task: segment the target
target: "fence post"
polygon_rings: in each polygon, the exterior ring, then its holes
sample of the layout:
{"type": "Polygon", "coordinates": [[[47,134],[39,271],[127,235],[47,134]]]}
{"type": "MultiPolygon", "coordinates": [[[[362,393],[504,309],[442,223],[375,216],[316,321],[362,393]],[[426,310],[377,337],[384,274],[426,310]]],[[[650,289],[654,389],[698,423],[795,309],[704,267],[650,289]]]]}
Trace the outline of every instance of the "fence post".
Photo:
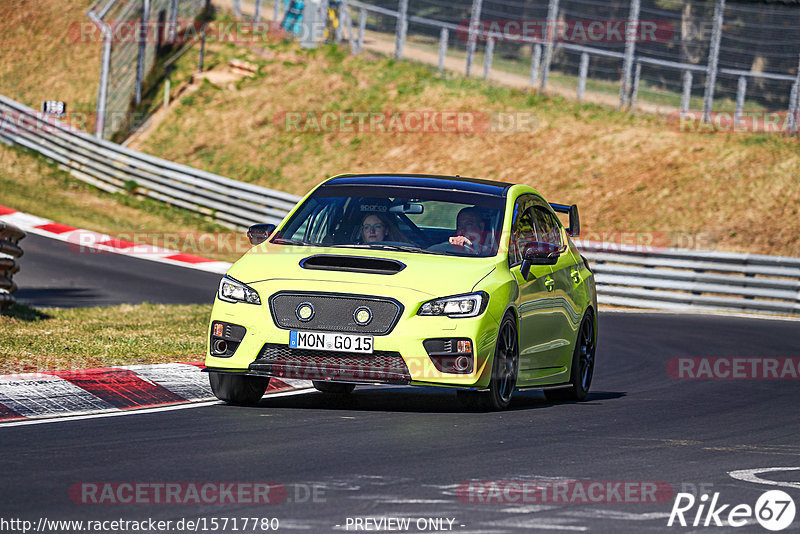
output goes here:
{"type": "Polygon", "coordinates": [[[641,62],[636,62],[634,73],[633,85],[631,94],[630,105],[631,109],[635,107],[637,100],[642,67],[641,62]]]}
{"type": "Polygon", "coordinates": [[[689,110],[690,106],[692,83],[693,73],[689,70],[685,70],[683,74],[683,83],[681,101],[681,112],[686,114],[689,110]]]}
{"type": "Polygon", "coordinates": [[[399,11],[396,30],[396,36],[394,58],[399,61],[403,56],[403,51],[405,43],[408,23],[407,16],[408,0],[399,0],[399,11]]]}
{"type": "Polygon", "coordinates": [[[714,13],[713,26],[706,74],[703,113],[703,121],[706,123],[710,122],[710,114],[713,108],[714,88],[718,67],[718,63],[725,4],[725,0],[716,0],[716,4],[714,13]]]}
{"type": "Polygon", "coordinates": [[[112,41],[113,36],[107,24],[98,20],[97,21],[101,26],[104,37],[103,42],[101,66],[101,73],[99,86],[96,112],[95,135],[98,139],[104,139],[104,132],[106,108],[108,93],[108,86],[110,66],[112,41]]]}
{"type": "Polygon", "coordinates": [[[256,0],[255,3],[254,13],[253,18],[253,22],[259,22],[260,20],[260,16],[262,5],[262,0],[256,0]]]}
{"type": "Polygon", "coordinates": [[[142,87],[144,75],[148,27],[150,0],[142,0],[142,7],[141,25],[139,33],[138,54],[135,88],[135,103],[140,105],[142,98],[142,87]]]}
{"type": "Polygon", "coordinates": [[[233,0],[233,7],[235,16],[237,20],[242,18],[242,12],[241,8],[242,0],[233,0]]]}
{"type": "Polygon", "coordinates": [[[367,14],[366,10],[362,8],[359,13],[358,41],[357,46],[358,53],[360,53],[363,49],[364,36],[367,18],[367,14]]]}
{"type": "Polygon", "coordinates": [[[170,65],[166,68],[165,79],[165,85],[163,101],[163,106],[165,109],[168,108],[170,100],[171,81],[171,77],[172,65],[170,65]]]}
{"type": "Polygon", "coordinates": [[[626,42],[625,47],[623,69],[623,77],[620,89],[620,95],[619,108],[622,109],[628,103],[631,90],[631,78],[635,47],[639,26],[640,0],[631,0],[630,5],[628,24],[625,37],[626,42]]]}
{"type": "Polygon", "coordinates": [[[582,100],[584,95],[586,84],[586,79],[588,74],[589,58],[588,53],[584,52],[581,55],[579,70],[579,75],[577,93],[577,100],[580,101],[582,100]]]}
{"type": "Polygon", "coordinates": [[[542,52],[542,48],[541,44],[536,43],[533,47],[532,56],[532,62],[529,81],[531,87],[536,87],[539,81],[539,77],[541,65],[542,52]]]}
{"type": "Polygon", "coordinates": [[[201,45],[198,63],[198,71],[203,73],[204,64],[204,60],[206,41],[206,29],[204,25],[201,31],[201,45]]]}
{"type": "Polygon", "coordinates": [[[446,27],[442,27],[440,33],[439,47],[438,56],[438,71],[441,72],[444,70],[444,66],[447,50],[448,44],[449,32],[446,27]]]}
{"type": "MultiPolygon", "coordinates": [[[[346,0],[342,0],[339,4],[337,16],[338,16],[338,24],[335,30],[334,41],[340,44],[349,31],[349,37],[348,42],[351,50],[351,54],[355,54],[355,43],[353,27],[349,15],[349,9],[346,0]]],[[[327,13],[326,15],[326,25],[327,23],[327,13]]]]}
{"type": "Polygon", "coordinates": [[[744,76],[740,76],[738,80],[736,102],[736,106],[733,120],[734,128],[738,125],[742,117],[745,99],[747,84],[747,78],[744,76]]]}
{"type": "Polygon", "coordinates": [[[178,21],[178,0],[170,0],[170,10],[168,24],[169,24],[168,41],[171,45],[175,43],[178,21]]]}
{"type": "Polygon", "coordinates": [[[302,18],[302,34],[300,42],[301,48],[312,49],[318,46],[317,32],[318,18],[320,6],[322,2],[319,0],[305,0],[303,7],[302,18]]]}
{"type": "Polygon", "coordinates": [[[468,29],[468,40],[465,71],[468,78],[471,74],[477,43],[477,32],[479,27],[482,7],[482,0],[473,0],[470,22],[470,25],[468,29]]]}
{"type": "Polygon", "coordinates": [[[490,74],[492,63],[495,44],[495,37],[488,37],[485,52],[483,72],[483,78],[488,79],[490,74]]]}
{"type": "Polygon", "coordinates": [[[552,60],[554,44],[556,37],[556,21],[559,2],[556,0],[549,0],[547,23],[547,27],[545,37],[546,41],[544,63],[541,76],[541,90],[545,91],[547,84],[552,60]]]}
{"type": "Polygon", "coordinates": [[[800,110],[800,63],[798,66],[797,76],[791,90],[789,104],[789,116],[787,122],[787,130],[789,134],[800,132],[798,125],[798,113],[800,110]]]}
{"type": "Polygon", "coordinates": [[[276,25],[280,25],[281,21],[281,6],[282,0],[273,0],[273,20],[276,25]]]}

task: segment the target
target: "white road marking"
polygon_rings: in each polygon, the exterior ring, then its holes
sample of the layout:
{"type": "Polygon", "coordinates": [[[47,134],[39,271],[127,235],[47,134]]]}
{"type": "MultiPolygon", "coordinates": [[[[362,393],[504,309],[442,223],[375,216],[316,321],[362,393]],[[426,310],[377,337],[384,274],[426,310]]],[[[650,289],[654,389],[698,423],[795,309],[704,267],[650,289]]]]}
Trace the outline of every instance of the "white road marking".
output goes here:
{"type": "Polygon", "coordinates": [[[800,467],[772,467],[770,468],[762,468],[739,470],[728,472],[728,475],[735,479],[758,484],[779,486],[800,489],[800,482],[784,481],[777,481],[760,478],[758,474],[787,471],[800,471],[800,467]]]}
{"type": "MultiPolygon", "coordinates": [[[[41,419],[33,419],[0,423],[0,429],[7,427],[20,426],[81,420],[144,414],[202,407],[214,405],[225,404],[222,401],[214,400],[212,401],[197,402],[150,408],[134,409],[122,411],[95,413],[88,414],[41,419]]],[[[266,395],[265,398],[281,397],[309,393],[309,389],[287,391],[266,395]]]]}

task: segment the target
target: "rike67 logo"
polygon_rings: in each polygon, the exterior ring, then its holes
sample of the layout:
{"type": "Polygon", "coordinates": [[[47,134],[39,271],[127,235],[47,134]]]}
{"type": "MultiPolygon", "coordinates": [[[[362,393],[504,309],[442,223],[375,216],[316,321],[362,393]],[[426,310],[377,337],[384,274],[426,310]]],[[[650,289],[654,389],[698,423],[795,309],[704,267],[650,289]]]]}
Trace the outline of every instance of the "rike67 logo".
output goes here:
{"type": "Polygon", "coordinates": [[[720,526],[739,527],[756,523],[771,531],[780,531],[786,529],[791,524],[795,517],[796,509],[793,499],[786,493],[780,490],[773,490],[763,493],[752,508],[749,504],[732,505],[719,503],[720,493],[716,491],[710,499],[708,494],[703,494],[697,500],[692,493],[678,493],[668,520],[667,526],[679,525],[684,527],[688,526],[699,527],[720,526]]]}

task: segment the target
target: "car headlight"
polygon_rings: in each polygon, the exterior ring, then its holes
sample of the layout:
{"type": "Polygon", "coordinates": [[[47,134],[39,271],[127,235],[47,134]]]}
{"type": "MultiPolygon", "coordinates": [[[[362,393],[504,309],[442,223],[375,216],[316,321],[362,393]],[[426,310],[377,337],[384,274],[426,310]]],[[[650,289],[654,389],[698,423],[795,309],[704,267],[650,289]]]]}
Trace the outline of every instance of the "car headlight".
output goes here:
{"type": "Polygon", "coordinates": [[[243,283],[236,280],[226,275],[221,279],[218,290],[218,298],[223,301],[235,303],[242,302],[253,304],[260,305],[261,301],[257,291],[243,283]]]}
{"type": "Polygon", "coordinates": [[[427,316],[447,316],[453,318],[475,317],[481,314],[485,309],[488,303],[489,297],[488,293],[484,292],[478,292],[469,294],[440,298],[423,303],[418,312],[418,315],[427,316]]]}

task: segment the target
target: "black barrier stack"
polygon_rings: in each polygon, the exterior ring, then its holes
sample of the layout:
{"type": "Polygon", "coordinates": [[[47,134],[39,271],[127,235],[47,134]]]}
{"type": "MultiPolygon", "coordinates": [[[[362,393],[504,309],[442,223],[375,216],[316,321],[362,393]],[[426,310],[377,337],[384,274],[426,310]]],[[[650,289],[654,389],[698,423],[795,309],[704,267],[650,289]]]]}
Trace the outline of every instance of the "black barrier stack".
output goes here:
{"type": "Polygon", "coordinates": [[[13,294],[17,288],[16,284],[12,280],[13,275],[19,270],[18,260],[23,255],[23,251],[18,242],[25,237],[26,233],[17,227],[13,225],[0,221],[0,312],[4,311],[15,302],[13,294]]]}

